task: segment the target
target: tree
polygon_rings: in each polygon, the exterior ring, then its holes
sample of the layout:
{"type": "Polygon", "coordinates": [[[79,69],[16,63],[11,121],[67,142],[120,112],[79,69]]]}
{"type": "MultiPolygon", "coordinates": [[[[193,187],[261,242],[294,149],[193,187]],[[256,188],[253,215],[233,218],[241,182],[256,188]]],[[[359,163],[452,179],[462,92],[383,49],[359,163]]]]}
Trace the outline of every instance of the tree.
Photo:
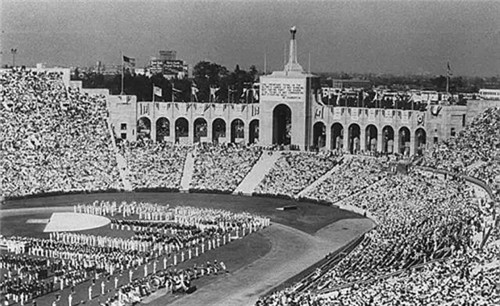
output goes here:
{"type": "Polygon", "coordinates": [[[205,61],[201,61],[195,65],[193,69],[193,73],[194,81],[199,91],[198,96],[199,101],[208,101],[210,93],[210,87],[220,87],[223,79],[229,75],[227,68],[218,64],[205,61]]]}

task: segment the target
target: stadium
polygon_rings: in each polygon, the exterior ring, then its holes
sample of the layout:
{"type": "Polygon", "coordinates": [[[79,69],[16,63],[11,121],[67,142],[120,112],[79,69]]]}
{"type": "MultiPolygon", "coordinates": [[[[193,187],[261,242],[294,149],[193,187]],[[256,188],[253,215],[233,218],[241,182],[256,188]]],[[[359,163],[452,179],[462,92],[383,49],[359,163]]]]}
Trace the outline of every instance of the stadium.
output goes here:
{"type": "Polygon", "coordinates": [[[0,107],[1,137],[1,285],[3,305],[343,305],[498,305],[500,301],[500,233],[497,213],[500,169],[500,110],[497,100],[478,110],[477,104],[444,106],[438,111],[431,107],[404,111],[395,109],[324,105],[316,98],[321,91],[315,76],[304,71],[297,61],[295,31],[292,27],[289,59],[283,70],[260,77],[259,102],[250,105],[214,103],[138,102],[134,96],[114,96],[101,89],[86,89],[68,79],[64,70],[14,68],[0,72],[2,102],[0,107]],[[449,138],[450,127],[457,129],[457,136],[449,138]],[[439,121],[443,129],[434,129],[439,121]],[[457,122],[453,117],[466,118],[457,122]]]}

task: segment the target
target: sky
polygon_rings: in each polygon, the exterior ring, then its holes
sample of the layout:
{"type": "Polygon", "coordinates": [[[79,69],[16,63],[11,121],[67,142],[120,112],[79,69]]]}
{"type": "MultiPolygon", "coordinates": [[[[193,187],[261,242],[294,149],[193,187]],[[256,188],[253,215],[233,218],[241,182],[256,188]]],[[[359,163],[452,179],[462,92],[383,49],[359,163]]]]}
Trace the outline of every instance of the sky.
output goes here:
{"type": "Polygon", "coordinates": [[[1,64],[12,64],[11,48],[17,49],[16,64],[30,66],[42,62],[49,66],[91,66],[99,60],[106,64],[121,64],[121,52],[136,59],[137,67],[143,67],[152,56],[157,56],[159,50],[176,50],[178,58],[185,60],[191,67],[203,60],[215,62],[233,70],[237,63],[243,70],[254,64],[261,71],[267,58],[267,71],[283,69],[284,48],[288,45],[291,25],[297,27],[298,58],[303,67],[308,71],[310,55],[310,70],[314,72],[340,72],[445,75],[448,61],[454,75],[481,76],[500,75],[500,1],[307,1],[254,1],[206,1],[123,1],[119,0],[95,1],[62,1],[50,0],[26,1],[0,0],[0,38],[1,64]]]}

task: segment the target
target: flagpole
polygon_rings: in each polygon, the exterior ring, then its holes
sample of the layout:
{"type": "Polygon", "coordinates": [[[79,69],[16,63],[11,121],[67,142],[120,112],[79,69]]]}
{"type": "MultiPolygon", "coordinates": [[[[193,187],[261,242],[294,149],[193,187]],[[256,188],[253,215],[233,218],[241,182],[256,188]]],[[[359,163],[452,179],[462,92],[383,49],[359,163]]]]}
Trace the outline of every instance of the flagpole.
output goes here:
{"type": "Polygon", "coordinates": [[[450,65],[448,60],[447,65],[447,80],[446,87],[446,91],[449,95],[449,86],[450,76],[451,70],[450,65]]]}
{"type": "Polygon", "coordinates": [[[267,55],[268,54],[264,53],[264,75],[268,74],[267,73],[267,55]]]}
{"type": "Polygon", "coordinates": [[[155,128],[154,130],[155,132],[154,136],[154,140],[155,142],[157,141],[156,136],[156,132],[157,128],[156,126],[155,109],[156,108],[155,101],[155,86],[153,82],[153,86],[152,91],[153,89],[152,106],[153,110],[152,111],[152,121],[153,121],[150,128],[150,136],[152,139],[153,131],[153,124],[155,128]]]}
{"type": "Polygon", "coordinates": [[[286,42],[284,45],[284,60],[283,58],[284,62],[283,61],[284,64],[284,69],[285,71],[286,63],[286,42]]]}
{"type": "Polygon", "coordinates": [[[124,66],[123,55],[123,51],[121,51],[122,66],[121,69],[121,91],[120,95],[123,95],[124,93],[124,66]]]}
{"type": "Polygon", "coordinates": [[[311,71],[311,67],[310,69],[311,64],[311,60],[310,51],[308,54],[308,72],[310,75],[311,71]]]}

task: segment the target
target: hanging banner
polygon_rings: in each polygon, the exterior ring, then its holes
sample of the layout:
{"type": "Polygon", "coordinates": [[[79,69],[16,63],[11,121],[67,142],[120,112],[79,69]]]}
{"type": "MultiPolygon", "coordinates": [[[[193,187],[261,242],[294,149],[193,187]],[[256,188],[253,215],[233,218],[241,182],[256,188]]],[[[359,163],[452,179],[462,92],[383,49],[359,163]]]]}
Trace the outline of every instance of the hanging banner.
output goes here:
{"type": "Polygon", "coordinates": [[[350,109],[351,113],[351,120],[356,121],[358,121],[359,117],[359,109],[356,108],[352,108],[350,109]]]}
{"type": "Polygon", "coordinates": [[[394,110],[384,110],[384,114],[385,122],[392,122],[393,120],[394,110]]]}
{"type": "Polygon", "coordinates": [[[252,107],[252,116],[256,116],[259,115],[260,111],[259,105],[257,105],[253,104],[252,107]]]}
{"type": "Polygon", "coordinates": [[[215,107],[214,111],[215,115],[220,116],[222,116],[227,106],[226,106],[227,104],[225,103],[223,104],[215,104],[214,103],[215,107]]]}
{"type": "Polygon", "coordinates": [[[148,115],[149,117],[150,113],[150,106],[148,102],[141,102],[139,106],[139,116],[148,115]]]}
{"type": "Polygon", "coordinates": [[[402,111],[401,116],[401,123],[406,124],[410,123],[409,122],[410,115],[410,111],[402,111]]]}
{"type": "Polygon", "coordinates": [[[324,107],[322,106],[317,106],[315,110],[315,119],[324,119],[324,107]]]}
{"type": "Polygon", "coordinates": [[[334,107],[336,108],[333,108],[333,118],[336,119],[341,119],[342,112],[342,108],[338,107],[334,107]]]}

